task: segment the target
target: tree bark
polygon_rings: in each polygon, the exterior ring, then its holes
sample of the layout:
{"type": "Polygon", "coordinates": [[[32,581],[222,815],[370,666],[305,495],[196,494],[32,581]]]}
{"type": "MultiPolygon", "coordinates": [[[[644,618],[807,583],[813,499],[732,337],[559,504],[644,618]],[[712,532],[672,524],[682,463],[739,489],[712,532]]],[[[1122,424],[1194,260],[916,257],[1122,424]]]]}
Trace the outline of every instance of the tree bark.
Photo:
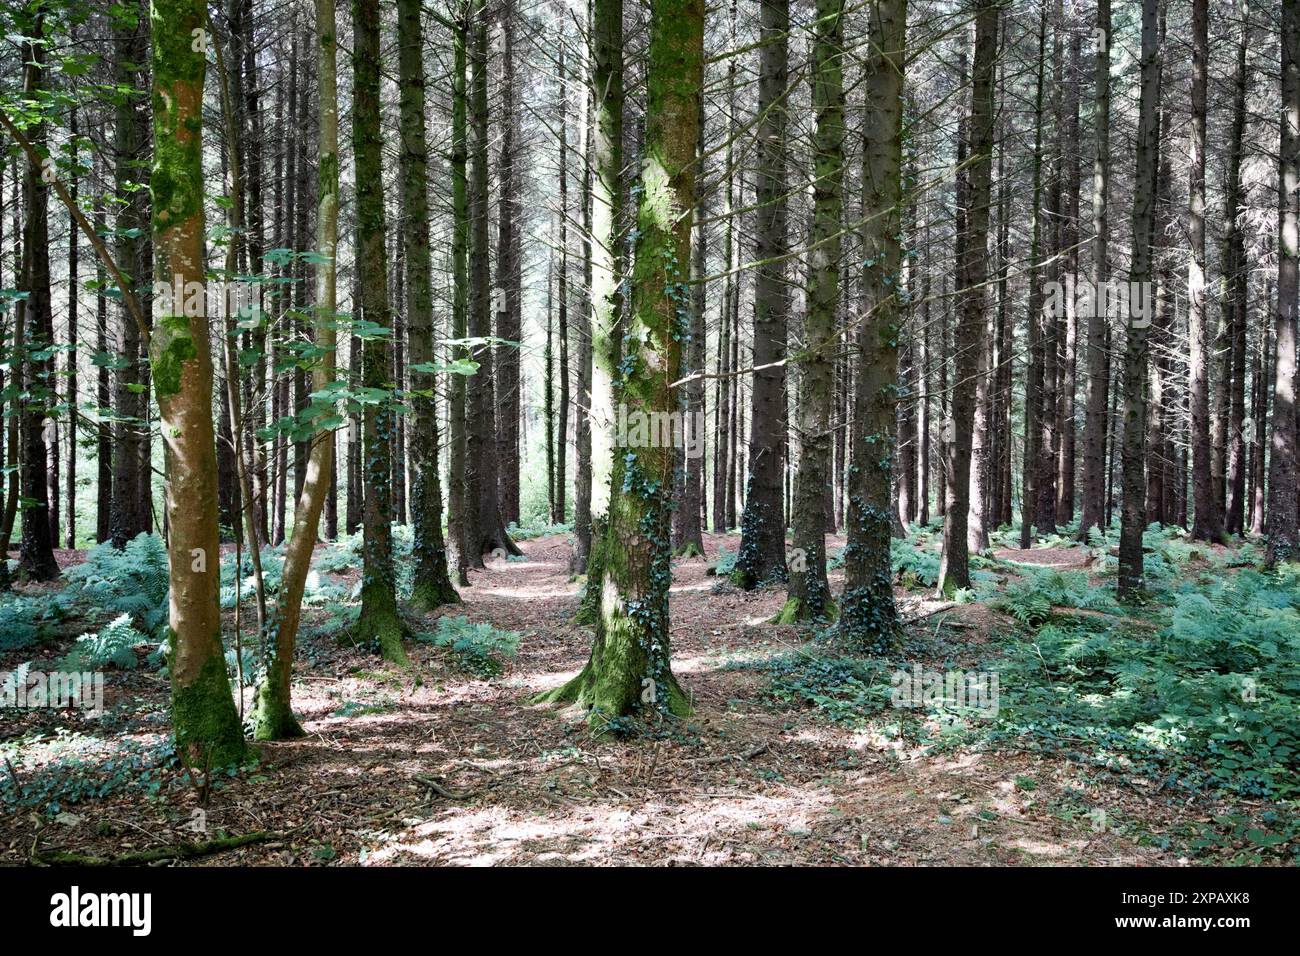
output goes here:
{"type": "Polygon", "coordinates": [[[864,266],[860,324],[856,337],[856,381],[854,391],[851,459],[848,475],[847,543],[844,552],[845,578],[839,632],[848,645],[878,654],[890,650],[897,636],[898,618],[893,598],[890,547],[893,514],[892,495],[895,420],[898,397],[898,342],[906,303],[900,300],[903,261],[901,240],[903,83],[906,51],[906,0],[886,0],[875,7],[870,18],[870,55],[864,68],[862,241],[864,266]]]}
{"type": "MultiPolygon", "coordinates": [[[[700,119],[699,92],[703,77],[704,6],[702,0],[652,0],[647,78],[647,115],[641,191],[625,355],[615,387],[615,403],[625,402],[629,413],[672,412],[678,405],[672,386],[680,367],[680,310],[685,309],[690,262],[691,214],[695,206],[695,159],[700,119]]],[[[590,710],[593,728],[617,730],[617,720],[628,715],[686,716],[691,707],[670,669],[669,615],[672,448],[659,446],[619,450],[614,459],[607,536],[603,556],[605,587],[591,658],[579,676],[542,699],[577,701],[590,710]]]]}
{"type": "Polygon", "coordinates": [[[1090,311],[1087,317],[1086,387],[1081,511],[1079,538],[1085,542],[1093,528],[1101,530],[1105,523],[1107,398],[1109,375],[1109,355],[1107,348],[1108,310],[1100,295],[1109,282],[1108,250],[1109,238],[1108,206],[1110,182],[1109,148],[1111,12],[1109,0],[1097,0],[1096,55],[1094,74],[1094,119],[1095,149],[1092,190],[1092,221],[1093,227],[1090,311]]]}
{"type": "Polygon", "coordinates": [[[1141,40],[1141,78],[1132,217],[1133,252],[1129,280],[1129,296],[1123,376],[1122,500],[1117,591],[1122,599],[1135,598],[1144,587],[1142,537],[1147,523],[1144,504],[1146,389],[1151,296],[1152,260],[1156,207],[1161,53],[1159,31],[1159,0],[1143,0],[1141,40]]]}
{"type": "MultiPolygon", "coordinates": [[[[785,258],[787,254],[786,178],[789,0],[764,0],[760,3],[761,35],[758,106],[756,259],[759,263],[755,283],[753,333],[753,378],[751,388],[751,439],[749,445],[749,476],[741,525],[741,542],[733,581],[745,589],[788,577],[782,502],[784,462],[787,325],[787,287],[785,258]]],[[[839,19],[842,6],[830,12],[839,19]]]]}
{"type": "MultiPolygon", "coordinates": [[[[38,582],[56,579],[60,572],[54,556],[47,451],[47,439],[57,427],[45,409],[58,401],[53,389],[54,352],[48,222],[48,186],[43,176],[44,171],[30,155],[23,174],[22,193],[24,214],[21,289],[25,294],[25,337],[14,345],[28,353],[22,363],[26,407],[21,414],[22,450],[20,457],[22,529],[18,572],[21,576],[38,582]],[[48,358],[36,357],[43,349],[48,358]]],[[[37,4],[29,19],[24,18],[29,39],[24,41],[23,96],[30,102],[39,102],[45,90],[46,25],[44,4],[37,4]]],[[[47,141],[46,126],[43,120],[32,129],[28,137],[38,151],[44,151],[47,141]]]]}
{"type": "MultiPolygon", "coordinates": [[[[359,642],[377,641],[384,658],[399,664],[407,663],[402,641],[406,630],[398,612],[392,549],[392,444],[396,429],[392,394],[387,393],[391,372],[390,346],[386,334],[366,336],[363,345],[363,386],[384,393],[382,398],[365,405],[363,416],[363,472],[364,480],[362,608],[352,636],[359,642]]],[[[357,259],[361,321],[386,329],[393,328],[387,287],[388,273],[380,116],[380,25],[378,0],[352,0],[354,46],[353,69],[353,140],[356,174],[357,259]]]]}
{"type": "Polygon", "coordinates": [[[1269,477],[1266,562],[1270,567],[1281,561],[1295,561],[1297,554],[1297,449],[1295,393],[1297,300],[1300,295],[1300,0],[1282,0],[1281,35],[1281,147],[1279,161],[1280,202],[1276,320],[1276,367],[1273,404],[1273,428],[1269,477]]]}
{"type": "Polygon", "coordinates": [[[1027,317],[1028,359],[1025,388],[1024,419],[1025,436],[1022,478],[1020,548],[1029,549],[1032,543],[1039,490],[1039,463],[1042,441],[1041,418],[1043,414],[1044,346],[1041,277],[1042,211],[1042,179],[1043,107],[1046,49],[1047,7],[1044,3],[1040,14],[1035,109],[1035,142],[1032,163],[1033,168],[1031,241],[1029,255],[1029,287],[1027,317]]]}
{"type": "Polygon", "coordinates": [[[1191,536],[1195,540],[1217,541],[1223,533],[1219,501],[1214,499],[1211,477],[1209,359],[1206,299],[1205,211],[1206,197],[1205,166],[1209,44],[1208,35],[1208,0],[1192,0],[1190,21],[1192,54],[1190,133],[1189,137],[1188,276],[1189,397],[1191,416],[1192,487],[1194,500],[1191,536]]]}
{"type": "MultiPolygon", "coordinates": [[[[174,735],[187,766],[208,769],[242,762],[246,749],[227,674],[221,635],[217,476],[212,409],[213,375],[207,315],[181,316],[183,302],[174,297],[161,297],[149,348],[165,452],[167,541],[170,568],[169,657],[174,735]]],[[[151,15],[169,28],[152,32],[152,64],[155,159],[150,185],[157,281],[179,288],[203,287],[205,256],[201,118],[206,60],[204,50],[194,50],[193,34],[206,28],[206,7],[198,0],[152,0],[151,15]]]]}
{"type": "Polygon", "coordinates": [[[978,376],[985,373],[978,366],[987,331],[986,317],[987,243],[991,189],[995,77],[999,7],[991,0],[980,0],[976,16],[976,35],[972,74],[972,95],[967,196],[969,203],[967,230],[959,272],[964,286],[960,300],[960,315],[955,334],[955,381],[953,391],[954,440],[948,444],[948,491],[939,579],[939,591],[949,594],[970,586],[967,513],[981,504],[971,498],[972,445],[978,376]]]}
{"type": "Polygon", "coordinates": [[[807,305],[804,348],[799,356],[802,392],[797,416],[800,447],[799,466],[795,484],[793,552],[789,570],[788,600],[776,620],[780,623],[833,618],[836,612],[826,575],[825,538],[827,524],[825,495],[830,476],[834,355],[839,339],[836,318],[839,296],[844,152],[843,75],[840,50],[843,34],[843,0],[818,0],[812,42],[810,72],[815,126],[812,140],[814,180],[812,222],[808,248],[807,305]]]}

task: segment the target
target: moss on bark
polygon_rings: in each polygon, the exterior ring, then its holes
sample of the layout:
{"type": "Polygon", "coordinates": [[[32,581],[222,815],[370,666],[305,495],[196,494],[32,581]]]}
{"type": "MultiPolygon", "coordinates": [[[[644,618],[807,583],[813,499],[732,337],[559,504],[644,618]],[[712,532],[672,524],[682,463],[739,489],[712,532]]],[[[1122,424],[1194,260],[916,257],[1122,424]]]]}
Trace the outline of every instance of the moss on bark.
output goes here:
{"type": "MultiPolygon", "coordinates": [[[[183,755],[184,763],[198,771],[221,769],[241,764],[247,756],[247,749],[235,707],[223,657],[216,654],[209,656],[195,679],[185,687],[173,681],[171,694],[174,732],[177,750],[183,755]]],[[[168,632],[173,658],[176,652],[176,635],[168,632]]]]}
{"type": "Polygon", "coordinates": [[[358,644],[377,641],[384,660],[404,667],[410,663],[402,645],[409,631],[400,615],[392,586],[376,581],[362,586],[362,613],[350,635],[358,644]]]}

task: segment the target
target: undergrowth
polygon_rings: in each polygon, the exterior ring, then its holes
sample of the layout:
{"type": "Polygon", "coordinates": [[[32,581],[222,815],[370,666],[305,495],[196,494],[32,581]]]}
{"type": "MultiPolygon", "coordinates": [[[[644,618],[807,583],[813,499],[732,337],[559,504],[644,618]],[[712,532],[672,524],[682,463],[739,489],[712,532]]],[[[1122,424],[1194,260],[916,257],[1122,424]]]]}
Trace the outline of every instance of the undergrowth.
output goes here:
{"type": "Polygon", "coordinates": [[[518,632],[501,630],[482,622],[471,622],[466,616],[446,616],[439,618],[436,631],[415,633],[415,638],[419,641],[450,649],[462,668],[480,677],[488,678],[500,674],[504,659],[513,658],[517,652],[521,636],[518,632]]]}

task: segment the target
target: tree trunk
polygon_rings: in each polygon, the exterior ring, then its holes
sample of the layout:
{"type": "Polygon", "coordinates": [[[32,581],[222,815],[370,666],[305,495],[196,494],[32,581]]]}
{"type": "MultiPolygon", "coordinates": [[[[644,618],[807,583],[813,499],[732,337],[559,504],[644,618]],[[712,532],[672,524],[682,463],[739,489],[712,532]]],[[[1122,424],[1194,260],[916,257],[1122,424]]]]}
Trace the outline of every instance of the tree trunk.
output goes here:
{"type": "Polygon", "coordinates": [[[509,343],[496,348],[497,394],[497,439],[500,477],[499,484],[502,517],[507,523],[520,521],[520,466],[519,443],[520,393],[520,354],[522,294],[521,252],[518,219],[521,200],[515,153],[519,135],[518,96],[515,74],[515,0],[505,0],[499,12],[503,33],[501,92],[503,105],[499,171],[500,192],[498,204],[498,272],[502,298],[497,320],[499,337],[509,343]]]}
{"type": "MultiPolygon", "coordinates": [[[[316,0],[316,33],[319,52],[319,179],[316,247],[322,259],[316,266],[314,345],[322,352],[312,370],[312,392],[319,397],[310,417],[315,430],[310,439],[309,461],[295,511],[295,526],[287,546],[279,597],[269,630],[273,640],[266,675],[258,692],[254,737],[265,741],[301,736],[303,732],[291,709],[292,662],[303,594],[324,502],[330,490],[334,449],[333,430],[339,422],[335,402],[335,333],[339,191],[335,0],[316,0]]],[[[403,0],[401,27],[405,30],[412,0],[403,0]]],[[[403,99],[409,95],[411,78],[403,76],[403,99]]],[[[404,43],[401,53],[405,59],[407,47],[404,43]]]]}
{"type": "MultiPolygon", "coordinates": [[[[54,348],[48,225],[48,187],[41,168],[29,156],[23,177],[22,192],[24,216],[21,290],[25,293],[25,337],[14,345],[26,351],[22,381],[28,407],[21,414],[22,448],[20,464],[22,503],[22,531],[18,574],[31,580],[48,581],[57,578],[60,571],[54,557],[46,438],[54,436],[56,424],[44,409],[57,403],[57,397],[52,389],[54,348]],[[36,357],[42,350],[48,357],[36,357]]],[[[46,55],[44,6],[38,5],[25,26],[30,38],[24,41],[23,96],[29,102],[39,101],[44,93],[46,55]]],[[[30,130],[30,140],[39,152],[46,148],[46,128],[43,121],[30,130]]]]}
{"type": "Polygon", "coordinates": [[[1273,428],[1269,478],[1266,563],[1271,566],[1280,561],[1294,561],[1297,556],[1297,445],[1295,395],[1297,299],[1300,295],[1300,0],[1282,0],[1281,35],[1281,147],[1279,159],[1280,206],[1276,319],[1276,366],[1273,407],[1273,428]]]}
{"type": "MultiPolygon", "coordinates": [[[[183,303],[174,298],[161,309],[148,344],[165,448],[167,541],[170,568],[169,661],[174,731],[177,749],[189,767],[207,770],[242,762],[246,750],[227,675],[221,634],[217,480],[212,407],[213,376],[207,316],[179,316],[183,303]]],[[[205,257],[201,120],[206,59],[203,49],[194,50],[193,34],[206,26],[206,9],[199,0],[153,0],[150,13],[169,28],[154,32],[152,50],[155,162],[150,185],[157,281],[187,290],[192,282],[203,288],[205,257]]]]}
{"type": "MultiPolygon", "coordinates": [[[[652,0],[647,78],[647,116],[643,172],[644,190],[639,197],[638,228],[626,341],[628,351],[614,397],[634,413],[672,412],[678,405],[672,389],[680,364],[679,309],[683,307],[690,264],[691,211],[695,208],[695,160],[700,118],[699,92],[703,77],[704,6],[701,0],[652,0]]],[[[608,527],[603,562],[607,592],[600,609],[591,659],[579,676],[542,699],[578,701],[590,710],[593,727],[617,730],[616,720],[630,714],[686,715],[691,707],[670,670],[669,615],[672,449],[663,445],[622,450],[614,457],[608,527]]]]}
{"type": "Polygon", "coordinates": [[[1093,528],[1101,530],[1105,522],[1107,397],[1109,374],[1109,354],[1106,348],[1108,315],[1101,293],[1109,281],[1108,256],[1109,142],[1111,14],[1109,0],[1097,0],[1096,41],[1097,50],[1094,74],[1094,103],[1095,149],[1092,192],[1092,211],[1093,229],[1090,309],[1087,319],[1086,388],[1081,512],[1079,538],[1085,542],[1093,528]]]}
{"type": "MultiPolygon", "coordinates": [[[[478,369],[468,383],[466,496],[467,520],[471,520],[470,558],[476,567],[483,567],[482,555],[493,553],[521,554],[506,533],[499,502],[492,345],[477,345],[478,369]]],[[[489,239],[489,128],[487,74],[489,12],[485,0],[476,0],[469,106],[474,145],[470,166],[470,246],[469,337],[485,341],[492,339],[492,300],[489,239]]],[[[567,377],[567,348],[562,348],[562,367],[567,377]]],[[[567,404],[567,384],[561,394],[567,404]]]]}
{"type": "MultiPolygon", "coordinates": [[[[679,391],[682,426],[680,441],[674,447],[680,486],[673,515],[673,545],[675,557],[704,556],[701,517],[701,498],[703,494],[704,448],[704,381],[699,377],[705,373],[705,317],[707,302],[707,288],[704,279],[707,274],[707,242],[703,191],[699,191],[694,212],[695,230],[692,249],[690,302],[688,339],[684,349],[683,376],[689,379],[679,391]]],[[[708,169],[705,148],[704,106],[701,99],[699,141],[697,145],[696,179],[703,180],[708,169]]],[[[778,515],[780,503],[780,476],[778,471],[777,482],[778,515]]]]}
{"type": "Polygon", "coordinates": [[[1225,186],[1222,253],[1223,280],[1220,286],[1223,306],[1223,323],[1229,330],[1231,357],[1231,388],[1228,436],[1229,448],[1227,471],[1226,532],[1241,535],[1245,531],[1247,454],[1243,431],[1246,414],[1246,367],[1249,276],[1243,228],[1238,222],[1242,198],[1241,169],[1246,118],[1246,100],[1250,75],[1247,69],[1247,54],[1250,37],[1248,1],[1239,0],[1236,13],[1240,20],[1233,90],[1232,128],[1228,144],[1228,167],[1225,186]]]}
{"type": "MultiPolygon", "coordinates": [[[[65,547],[72,549],[76,547],[76,483],[78,448],[77,423],[79,410],[78,395],[78,327],[79,297],[79,250],[81,234],[73,223],[69,233],[68,270],[68,304],[67,337],[68,349],[65,366],[68,413],[67,458],[65,472],[67,513],[65,547]]],[[[77,108],[73,106],[70,112],[70,140],[71,165],[75,171],[79,165],[77,108]]],[[[68,189],[73,202],[77,202],[79,175],[75,172],[69,183],[68,189]]]]}
{"type": "Polygon", "coordinates": [[[860,326],[856,335],[856,380],[854,392],[851,460],[848,479],[847,543],[844,552],[845,579],[839,633],[850,646],[875,653],[886,653],[896,641],[898,618],[893,598],[890,541],[894,509],[891,502],[898,371],[898,343],[904,306],[896,290],[901,289],[902,251],[901,245],[903,80],[906,45],[906,0],[887,0],[876,7],[870,19],[870,55],[864,68],[862,241],[864,266],[860,326]]]}
{"type": "MultiPolygon", "coordinates": [[[[786,119],[787,115],[789,0],[762,0],[760,7],[762,43],[759,68],[756,254],[759,264],[755,283],[753,333],[753,377],[751,389],[751,439],[749,445],[749,476],[741,525],[741,542],[733,581],[747,590],[769,581],[787,579],[782,501],[784,464],[787,315],[786,257],[788,248],[786,217],[786,119]]],[[[839,23],[843,6],[827,9],[839,23]]]]}
{"type": "Polygon", "coordinates": [[[1188,278],[1189,395],[1191,418],[1192,485],[1194,501],[1191,537],[1196,540],[1217,541],[1223,533],[1219,502],[1213,496],[1211,465],[1209,362],[1206,298],[1205,209],[1206,199],[1205,158],[1209,46],[1208,35],[1208,0],[1192,0],[1190,25],[1192,53],[1190,133],[1189,137],[1188,278]]]}
{"type": "Polygon", "coordinates": [[[619,350],[619,330],[621,309],[622,233],[624,217],[623,188],[623,0],[593,0],[592,33],[593,163],[591,298],[592,378],[588,416],[591,433],[591,541],[586,562],[587,582],[579,615],[582,622],[595,624],[600,617],[604,578],[603,556],[611,494],[611,475],[614,458],[615,372],[619,350]]]}
{"type": "Polygon", "coordinates": [[[1029,287],[1027,316],[1028,340],[1027,344],[1028,358],[1025,388],[1024,417],[1025,437],[1022,475],[1020,549],[1029,549],[1032,542],[1039,488],[1039,461],[1042,442],[1041,419],[1043,414],[1044,346],[1040,255],[1042,239],[1042,172],[1043,110],[1046,47],[1047,7],[1044,3],[1040,14],[1035,109],[1035,142],[1032,163],[1033,168],[1031,241],[1029,255],[1029,287]]]}
{"type": "MultiPolygon", "coordinates": [[[[473,5],[466,1],[453,31],[452,114],[451,154],[453,228],[452,235],[453,288],[451,339],[462,343],[467,337],[469,260],[467,52],[473,5]]],[[[466,376],[452,375],[449,401],[448,532],[456,557],[456,584],[469,585],[468,570],[475,556],[469,542],[475,525],[466,497],[467,441],[466,403],[469,389],[466,376]]],[[[453,345],[452,353],[458,360],[471,360],[470,351],[463,344],[453,345]]]]}
{"type": "MultiPolygon", "coordinates": [[[[97,361],[96,398],[98,424],[96,428],[97,501],[95,543],[101,543],[111,540],[113,460],[112,426],[107,419],[111,411],[111,393],[108,354],[108,315],[104,263],[98,263],[96,273],[96,352],[103,360],[97,361]]],[[[93,223],[96,233],[102,235],[107,227],[102,204],[96,204],[93,223]]]]}
{"type": "Polygon", "coordinates": [[[960,300],[961,312],[955,334],[955,381],[952,395],[954,431],[953,439],[948,445],[948,490],[938,589],[949,594],[970,585],[967,527],[968,511],[981,505],[971,499],[972,441],[976,401],[976,378],[983,373],[978,362],[987,332],[986,319],[987,241],[991,193],[995,68],[997,47],[998,7],[990,0],[981,0],[976,17],[976,35],[972,74],[972,96],[969,149],[967,234],[963,244],[963,260],[957,265],[964,286],[960,300]]]}
{"type": "MultiPolygon", "coordinates": [[[[148,489],[153,477],[148,432],[148,374],[144,367],[140,331],[123,303],[117,314],[122,336],[120,365],[117,369],[114,399],[112,534],[114,548],[122,549],[130,539],[153,528],[148,489]]],[[[149,316],[148,279],[153,270],[152,254],[147,237],[149,226],[148,102],[140,95],[132,94],[118,100],[113,122],[114,194],[126,197],[126,203],[117,208],[114,236],[116,240],[113,257],[142,296],[144,315],[149,316]]],[[[135,22],[116,20],[113,41],[114,76],[118,85],[140,91],[148,86],[149,17],[147,5],[134,4],[135,22]]]]}
{"type": "Polygon", "coordinates": [[[1144,493],[1146,390],[1151,297],[1152,259],[1156,206],[1161,53],[1159,38],[1159,0],[1143,0],[1141,43],[1141,80],[1132,220],[1133,251],[1129,280],[1129,297],[1123,375],[1122,503],[1119,549],[1118,593],[1122,599],[1135,598],[1144,587],[1142,537],[1146,524],[1144,493]]]}
{"type": "MultiPolygon", "coordinates": [[[[391,374],[390,342],[383,335],[369,335],[363,342],[363,386],[385,392],[380,401],[366,404],[363,415],[363,465],[364,487],[362,609],[352,636],[359,642],[377,641],[384,658],[399,664],[407,663],[402,641],[406,629],[398,613],[391,536],[392,507],[391,464],[395,420],[394,397],[386,392],[391,374]]],[[[361,297],[360,320],[390,330],[392,317],[387,288],[388,271],[380,114],[380,24],[378,0],[353,0],[352,13],[354,41],[353,78],[353,142],[356,168],[357,268],[361,297]]]]}
{"type": "Polygon", "coordinates": [[[825,490],[830,479],[834,354],[839,343],[836,316],[839,296],[844,152],[843,73],[840,48],[843,36],[843,0],[817,0],[810,69],[815,126],[812,140],[814,177],[813,214],[808,256],[808,285],[804,351],[800,357],[802,392],[798,415],[800,450],[793,515],[794,549],[789,570],[788,600],[777,618],[778,623],[833,618],[836,612],[826,575],[825,537],[826,531],[825,490]]]}
{"type": "MultiPolygon", "coordinates": [[[[1079,268],[1079,205],[1081,181],[1080,152],[1079,91],[1074,78],[1065,86],[1064,129],[1065,194],[1061,224],[1065,321],[1060,370],[1060,389],[1058,397],[1057,522],[1068,525],[1073,519],[1075,502],[1077,353],[1079,318],[1076,305],[1079,268]]],[[[1080,75],[1082,36],[1076,29],[1070,39],[1069,69],[1072,77],[1080,75]]]]}
{"type": "MultiPolygon", "coordinates": [[[[431,258],[429,231],[429,185],[425,119],[424,35],[420,0],[400,0],[398,13],[399,35],[399,71],[402,160],[402,190],[404,259],[407,272],[405,309],[410,335],[410,361],[412,417],[412,476],[411,508],[414,525],[412,607],[426,611],[460,600],[451,583],[442,528],[442,498],[439,468],[439,439],[435,393],[436,388],[431,258]]],[[[337,118],[330,131],[337,137],[337,118]]],[[[322,83],[321,97],[323,104],[326,92],[322,83]]],[[[328,5],[334,0],[317,0],[328,5]]]]}

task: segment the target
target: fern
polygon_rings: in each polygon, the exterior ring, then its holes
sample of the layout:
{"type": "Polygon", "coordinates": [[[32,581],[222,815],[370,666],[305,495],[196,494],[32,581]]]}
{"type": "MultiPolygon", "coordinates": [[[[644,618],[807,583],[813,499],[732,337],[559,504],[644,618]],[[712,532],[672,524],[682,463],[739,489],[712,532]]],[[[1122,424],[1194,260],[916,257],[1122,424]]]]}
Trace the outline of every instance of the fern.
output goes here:
{"type": "Polygon", "coordinates": [[[122,614],[96,633],[85,634],[78,638],[70,651],[58,662],[57,669],[66,672],[75,672],[99,670],[111,666],[126,669],[133,669],[138,665],[134,647],[147,642],[148,638],[133,627],[130,614],[122,614]]]}
{"type": "Polygon", "coordinates": [[[1119,607],[1108,591],[1094,586],[1086,572],[1046,570],[1027,565],[1019,565],[1016,570],[1023,578],[1008,587],[1003,597],[996,601],[994,606],[1010,615],[1023,625],[1037,627],[1047,622],[1056,607],[1118,614],[1119,607]]]}
{"type": "Polygon", "coordinates": [[[545,536],[571,533],[573,529],[573,523],[543,523],[521,527],[512,521],[506,530],[511,539],[515,541],[523,541],[545,536]]]}
{"type": "Polygon", "coordinates": [[[721,578],[728,576],[734,572],[738,554],[730,552],[725,546],[720,546],[718,558],[715,564],[716,575],[721,578]]]}
{"type": "Polygon", "coordinates": [[[0,652],[22,649],[36,642],[42,636],[43,622],[43,612],[37,602],[29,598],[7,594],[0,602],[0,652]]]}
{"type": "Polygon", "coordinates": [[[156,635],[167,622],[169,587],[169,566],[167,552],[158,536],[142,533],[128,542],[125,550],[119,551],[107,542],[95,546],[88,552],[86,561],[63,572],[74,595],[85,599],[96,606],[120,614],[128,614],[139,628],[150,635],[156,635]]]}
{"type": "MultiPolygon", "coordinates": [[[[1231,578],[1181,586],[1171,611],[1158,611],[1161,631],[1154,639],[1148,629],[1125,626],[1121,619],[1081,618],[1041,626],[1032,642],[1012,642],[1004,671],[1000,737],[1021,741],[1028,735],[1048,749],[1066,745],[1077,753],[1079,740],[1091,742],[1083,751],[1108,765],[1192,789],[1224,789],[1255,798],[1294,799],[1300,792],[1294,769],[1300,758],[1300,571],[1264,574],[1245,569],[1231,578]]],[[[1027,589],[1024,594],[1046,599],[1048,589],[1027,589]]]]}
{"type": "Polygon", "coordinates": [[[940,567],[940,560],[938,555],[922,548],[911,540],[895,540],[891,547],[892,570],[895,576],[906,588],[913,589],[919,587],[929,588],[937,586],[940,567]]]}
{"type": "Polygon", "coordinates": [[[452,649],[465,668],[481,676],[489,677],[498,674],[501,669],[501,658],[512,658],[516,655],[521,635],[517,632],[500,630],[487,623],[471,622],[464,616],[448,616],[439,619],[436,633],[416,633],[417,640],[452,649]]]}

